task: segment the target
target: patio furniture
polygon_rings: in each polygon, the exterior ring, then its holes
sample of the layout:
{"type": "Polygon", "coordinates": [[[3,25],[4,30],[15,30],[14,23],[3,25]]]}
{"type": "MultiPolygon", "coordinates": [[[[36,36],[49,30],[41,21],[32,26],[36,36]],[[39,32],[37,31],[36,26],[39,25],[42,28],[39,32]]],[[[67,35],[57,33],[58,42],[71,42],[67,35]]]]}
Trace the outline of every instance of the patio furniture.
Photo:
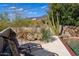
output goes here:
{"type": "Polygon", "coordinates": [[[32,56],[32,55],[27,52],[27,49],[23,48],[21,50],[21,47],[18,42],[16,38],[16,34],[13,30],[9,28],[10,29],[6,29],[5,31],[0,32],[0,55],[3,56],[19,56],[20,54],[32,56]],[[9,34],[9,35],[8,36],[8,34],[9,34]]]}
{"type": "Polygon", "coordinates": [[[25,49],[29,48],[27,49],[29,50],[31,55],[38,56],[59,56],[57,53],[51,52],[44,49],[43,49],[41,45],[37,43],[30,43],[32,42],[24,44],[23,44],[21,48],[25,49]]]}
{"type": "Polygon", "coordinates": [[[30,53],[36,56],[59,56],[57,53],[48,51],[44,49],[40,49],[40,50],[33,51],[30,53]]]}
{"type": "Polygon", "coordinates": [[[9,48],[8,44],[5,43],[7,43],[4,38],[0,35],[0,56],[6,56],[7,54],[7,56],[11,55],[11,51],[12,50],[8,49],[9,48]],[[6,53],[5,51],[6,49],[6,53]],[[4,45],[5,45],[5,46],[4,47],[4,45]]]}
{"type": "Polygon", "coordinates": [[[36,43],[28,43],[21,45],[21,48],[29,50],[29,54],[30,53],[33,51],[40,50],[38,49],[43,49],[41,45],[36,43]]]}
{"type": "Polygon", "coordinates": [[[58,56],[58,54],[54,53],[44,50],[40,44],[34,43],[28,43],[21,45],[20,46],[16,38],[16,33],[11,29],[9,28],[5,30],[1,32],[0,33],[0,56],[18,56],[22,55],[27,56],[56,56],[54,55],[58,56]],[[42,53],[42,54],[41,55],[41,53],[42,53]]]}

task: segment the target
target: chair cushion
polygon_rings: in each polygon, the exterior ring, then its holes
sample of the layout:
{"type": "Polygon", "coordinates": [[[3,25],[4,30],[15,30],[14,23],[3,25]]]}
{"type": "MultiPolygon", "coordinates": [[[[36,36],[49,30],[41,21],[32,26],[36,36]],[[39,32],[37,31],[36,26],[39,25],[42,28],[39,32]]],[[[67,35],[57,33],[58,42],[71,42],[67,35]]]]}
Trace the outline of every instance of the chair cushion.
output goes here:
{"type": "Polygon", "coordinates": [[[3,42],[4,40],[1,36],[0,39],[0,52],[4,51],[3,50],[3,42]]]}
{"type": "Polygon", "coordinates": [[[8,29],[5,29],[2,31],[0,33],[2,36],[9,37],[10,33],[10,28],[6,28],[8,29]]]}

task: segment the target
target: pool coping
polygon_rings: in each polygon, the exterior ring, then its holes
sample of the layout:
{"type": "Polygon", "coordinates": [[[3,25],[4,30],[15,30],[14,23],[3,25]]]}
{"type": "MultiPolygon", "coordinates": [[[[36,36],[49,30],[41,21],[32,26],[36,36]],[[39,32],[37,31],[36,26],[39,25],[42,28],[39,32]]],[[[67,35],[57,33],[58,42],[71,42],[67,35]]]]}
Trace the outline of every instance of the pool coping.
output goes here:
{"type": "Polygon", "coordinates": [[[73,50],[68,46],[69,45],[65,43],[60,39],[62,43],[66,48],[71,55],[72,56],[77,56],[73,50]]]}

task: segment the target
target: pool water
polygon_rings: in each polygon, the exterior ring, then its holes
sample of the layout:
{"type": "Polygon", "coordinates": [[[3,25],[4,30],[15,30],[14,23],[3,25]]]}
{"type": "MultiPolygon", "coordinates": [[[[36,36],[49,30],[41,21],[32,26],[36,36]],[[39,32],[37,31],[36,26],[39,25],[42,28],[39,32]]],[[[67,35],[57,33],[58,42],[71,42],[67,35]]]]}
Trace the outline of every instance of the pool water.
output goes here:
{"type": "Polygon", "coordinates": [[[72,50],[74,51],[77,56],[79,56],[79,40],[74,39],[70,39],[67,43],[72,50]]]}

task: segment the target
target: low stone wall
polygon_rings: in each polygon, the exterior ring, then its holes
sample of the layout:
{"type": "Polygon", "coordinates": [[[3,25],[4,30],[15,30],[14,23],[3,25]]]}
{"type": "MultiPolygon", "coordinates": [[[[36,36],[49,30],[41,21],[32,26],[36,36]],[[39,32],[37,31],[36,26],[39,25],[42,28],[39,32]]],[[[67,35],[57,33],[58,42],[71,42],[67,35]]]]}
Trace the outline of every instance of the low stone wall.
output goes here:
{"type": "Polygon", "coordinates": [[[61,34],[65,34],[69,36],[75,37],[79,37],[79,27],[73,26],[64,26],[63,29],[63,33],[61,34]]]}
{"type": "Polygon", "coordinates": [[[74,26],[64,26],[62,31],[62,35],[60,37],[66,41],[68,39],[79,39],[79,25],[78,27],[74,26]]]}

